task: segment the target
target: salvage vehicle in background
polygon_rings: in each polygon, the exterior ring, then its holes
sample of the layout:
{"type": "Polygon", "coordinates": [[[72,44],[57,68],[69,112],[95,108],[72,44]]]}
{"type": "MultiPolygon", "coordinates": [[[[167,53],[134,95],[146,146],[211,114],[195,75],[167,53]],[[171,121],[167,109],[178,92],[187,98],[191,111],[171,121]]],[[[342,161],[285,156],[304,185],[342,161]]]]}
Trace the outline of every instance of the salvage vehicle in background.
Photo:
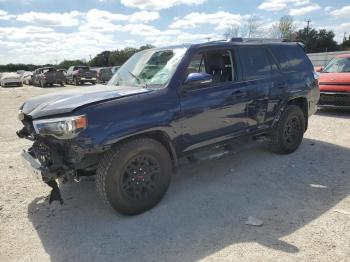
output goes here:
{"type": "Polygon", "coordinates": [[[66,83],[69,84],[73,84],[77,86],[84,83],[89,82],[94,85],[95,84],[96,84],[97,79],[97,75],[96,71],[91,70],[90,67],[86,66],[72,66],[67,70],[66,79],[66,83]]]}
{"type": "Polygon", "coordinates": [[[42,87],[51,86],[54,84],[58,84],[64,87],[65,77],[62,72],[56,70],[56,68],[52,67],[43,67],[45,68],[40,68],[36,69],[33,73],[32,80],[34,86],[38,86],[42,87]]]}
{"type": "Polygon", "coordinates": [[[33,73],[28,71],[27,71],[23,73],[21,77],[21,79],[22,83],[28,85],[32,85],[32,79],[33,73]]]}
{"type": "Polygon", "coordinates": [[[167,191],[173,171],[177,168],[179,158],[189,156],[197,150],[206,146],[224,146],[238,139],[265,137],[272,151],[286,155],[297,150],[308,127],[308,118],[316,112],[319,98],[319,88],[312,64],[301,46],[296,43],[276,43],[254,40],[235,39],[230,42],[223,41],[150,49],[135,54],[120,68],[107,85],[89,89],[83,88],[29,99],[20,108],[19,118],[23,124],[23,128],[17,132],[18,136],[33,141],[33,145],[21,154],[35,170],[40,171],[44,182],[53,188],[50,200],[62,200],[56,179],[74,177],[79,180],[80,176],[96,174],[96,189],[102,200],[122,214],[135,215],[154,207],[167,191]]]}
{"type": "Polygon", "coordinates": [[[63,69],[57,69],[58,72],[62,72],[62,73],[66,78],[67,70],[63,69]]]}
{"type": "Polygon", "coordinates": [[[332,59],[324,68],[320,68],[317,70],[320,74],[319,83],[321,93],[320,97],[319,106],[325,108],[325,107],[332,108],[350,108],[350,54],[342,54],[344,55],[339,55],[332,59]]]}
{"type": "Polygon", "coordinates": [[[110,66],[113,75],[119,70],[120,66],[112,66],[111,68],[110,66]]]}
{"type": "Polygon", "coordinates": [[[1,74],[0,83],[1,86],[3,87],[16,86],[20,87],[23,86],[21,79],[19,74],[11,72],[12,73],[6,73],[6,72],[1,74]]]}
{"type": "Polygon", "coordinates": [[[103,83],[107,82],[112,78],[113,74],[111,68],[92,68],[91,70],[97,71],[96,72],[97,76],[96,74],[97,83],[103,83]]]}

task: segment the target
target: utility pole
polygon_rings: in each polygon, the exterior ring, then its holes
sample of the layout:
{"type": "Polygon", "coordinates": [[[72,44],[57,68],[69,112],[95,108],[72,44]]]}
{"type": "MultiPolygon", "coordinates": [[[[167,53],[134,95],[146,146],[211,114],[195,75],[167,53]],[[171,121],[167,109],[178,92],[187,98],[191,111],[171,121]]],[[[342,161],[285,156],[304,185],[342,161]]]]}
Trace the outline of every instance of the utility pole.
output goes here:
{"type": "Polygon", "coordinates": [[[307,22],[307,27],[306,28],[307,32],[306,32],[308,37],[309,33],[309,32],[311,20],[309,19],[304,22],[307,22]]]}
{"type": "Polygon", "coordinates": [[[306,32],[306,51],[308,51],[309,47],[308,42],[309,44],[309,33],[311,20],[309,19],[308,18],[305,22],[307,23],[306,32]]]}
{"type": "Polygon", "coordinates": [[[211,37],[208,37],[206,38],[208,42],[210,41],[211,37]]]}
{"type": "Polygon", "coordinates": [[[224,36],[227,41],[228,39],[230,34],[231,33],[227,32],[223,34],[225,35],[224,36]]]}
{"type": "Polygon", "coordinates": [[[346,40],[346,38],[347,32],[344,32],[343,40],[343,44],[346,40]]]}

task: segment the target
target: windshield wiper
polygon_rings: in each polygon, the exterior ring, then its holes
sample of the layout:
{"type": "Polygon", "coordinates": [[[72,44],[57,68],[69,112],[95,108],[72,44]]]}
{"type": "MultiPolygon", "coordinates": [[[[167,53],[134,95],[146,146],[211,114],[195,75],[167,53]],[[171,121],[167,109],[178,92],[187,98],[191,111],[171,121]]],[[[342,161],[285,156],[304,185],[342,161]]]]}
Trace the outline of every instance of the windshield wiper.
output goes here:
{"type": "Polygon", "coordinates": [[[129,74],[135,79],[136,79],[139,84],[144,84],[144,88],[146,88],[147,90],[148,86],[145,80],[139,77],[132,73],[133,72],[128,71],[129,74]]]}

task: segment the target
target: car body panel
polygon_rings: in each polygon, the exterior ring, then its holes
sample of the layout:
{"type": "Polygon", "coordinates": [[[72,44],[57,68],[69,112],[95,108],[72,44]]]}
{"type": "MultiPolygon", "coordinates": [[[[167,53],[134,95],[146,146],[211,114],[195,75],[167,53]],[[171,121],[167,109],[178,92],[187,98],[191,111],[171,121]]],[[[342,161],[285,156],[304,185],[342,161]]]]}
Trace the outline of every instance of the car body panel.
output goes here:
{"type": "MultiPolygon", "coordinates": [[[[350,72],[344,72],[338,73],[334,72],[328,73],[321,70],[319,78],[319,85],[321,93],[320,101],[319,102],[319,106],[323,107],[346,108],[350,108],[350,72]]],[[[350,55],[345,54],[341,55],[335,57],[337,58],[345,58],[350,59],[350,55]]]]}
{"type": "Polygon", "coordinates": [[[59,92],[40,96],[29,99],[24,105],[22,109],[23,113],[28,115],[34,119],[41,118],[46,116],[63,114],[70,113],[80,107],[94,103],[112,99],[115,99],[145,92],[149,92],[149,90],[138,88],[132,88],[124,87],[118,88],[111,86],[96,86],[94,89],[80,88],[72,90],[59,92]]]}

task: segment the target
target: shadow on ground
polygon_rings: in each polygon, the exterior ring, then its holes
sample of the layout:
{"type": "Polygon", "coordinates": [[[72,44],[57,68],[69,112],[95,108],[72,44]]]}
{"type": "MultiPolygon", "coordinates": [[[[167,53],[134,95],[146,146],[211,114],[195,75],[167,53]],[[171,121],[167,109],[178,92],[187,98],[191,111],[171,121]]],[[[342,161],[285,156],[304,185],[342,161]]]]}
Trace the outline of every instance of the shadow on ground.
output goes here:
{"type": "Polygon", "coordinates": [[[330,117],[335,118],[350,119],[350,108],[348,109],[322,109],[322,108],[318,110],[316,114],[322,116],[330,117]]]}
{"type": "Polygon", "coordinates": [[[63,206],[55,205],[51,206],[41,197],[34,200],[28,207],[28,215],[38,234],[46,251],[54,262],[59,261],[195,261],[208,256],[230,245],[246,242],[256,242],[269,248],[289,253],[298,253],[300,248],[279,239],[298,230],[327,211],[347,196],[350,190],[350,178],[345,170],[341,170],[338,166],[349,166],[349,149],[315,140],[304,139],[302,146],[297,152],[291,155],[276,155],[267,151],[260,145],[256,145],[238,154],[219,159],[182,167],[174,177],[169,191],[159,205],[150,211],[135,217],[123,217],[104,207],[101,202],[97,199],[93,181],[87,181],[63,187],[63,195],[66,201],[63,206]],[[264,220],[264,227],[253,227],[245,225],[246,218],[251,215],[264,220]]]}

